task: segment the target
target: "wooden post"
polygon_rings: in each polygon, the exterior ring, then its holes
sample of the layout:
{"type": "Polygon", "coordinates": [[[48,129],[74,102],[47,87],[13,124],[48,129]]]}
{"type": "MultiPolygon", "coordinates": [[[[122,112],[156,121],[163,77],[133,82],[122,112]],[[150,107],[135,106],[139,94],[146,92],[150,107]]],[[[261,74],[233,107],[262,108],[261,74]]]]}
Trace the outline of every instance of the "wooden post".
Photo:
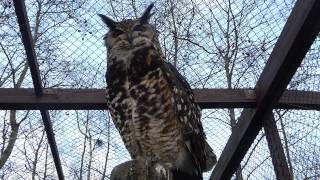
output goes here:
{"type": "Polygon", "coordinates": [[[293,177],[289,170],[284,151],[279,134],[276,124],[276,122],[273,114],[272,112],[267,114],[266,115],[264,121],[264,128],[268,145],[274,168],[275,173],[277,178],[277,180],[291,180],[294,178],[293,177]]]}

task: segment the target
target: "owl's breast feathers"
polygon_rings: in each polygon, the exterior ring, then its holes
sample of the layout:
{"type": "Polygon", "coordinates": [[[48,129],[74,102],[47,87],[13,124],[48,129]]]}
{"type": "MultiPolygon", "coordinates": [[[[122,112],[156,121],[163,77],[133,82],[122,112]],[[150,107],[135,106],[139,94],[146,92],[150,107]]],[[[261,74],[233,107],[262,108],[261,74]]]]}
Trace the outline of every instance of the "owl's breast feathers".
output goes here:
{"type": "Polygon", "coordinates": [[[165,62],[153,47],[145,47],[132,52],[132,56],[125,56],[129,59],[116,59],[122,57],[111,57],[106,76],[108,85],[107,90],[107,98],[110,111],[113,119],[132,158],[150,156],[159,162],[181,169],[186,169],[195,168],[199,173],[212,168],[215,161],[215,156],[210,146],[206,143],[202,125],[200,121],[200,109],[194,100],[193,94],[189,85],[184,78],[171,64],[165,62]],[[191,163],[193,167],[188,166],[184,166],[191,163]]]}

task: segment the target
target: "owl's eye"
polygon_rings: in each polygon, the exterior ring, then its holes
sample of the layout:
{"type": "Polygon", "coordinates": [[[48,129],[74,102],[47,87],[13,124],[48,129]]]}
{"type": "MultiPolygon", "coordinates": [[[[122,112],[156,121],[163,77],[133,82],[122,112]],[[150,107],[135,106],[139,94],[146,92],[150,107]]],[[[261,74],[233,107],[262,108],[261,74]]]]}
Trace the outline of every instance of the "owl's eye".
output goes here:
{"type": "Polygon", "coordinates": [[[124,31],[118,29],[114,29],[112,32],[113,37],[114,36],[118,36],[124,33],[124,31]]]}
{"type": "Polygon", "coordinates": [[[134,31],[145,31],[146,29],[147,28],[141,25],[138,25],[134,27],[133,30],[134,31]]]}

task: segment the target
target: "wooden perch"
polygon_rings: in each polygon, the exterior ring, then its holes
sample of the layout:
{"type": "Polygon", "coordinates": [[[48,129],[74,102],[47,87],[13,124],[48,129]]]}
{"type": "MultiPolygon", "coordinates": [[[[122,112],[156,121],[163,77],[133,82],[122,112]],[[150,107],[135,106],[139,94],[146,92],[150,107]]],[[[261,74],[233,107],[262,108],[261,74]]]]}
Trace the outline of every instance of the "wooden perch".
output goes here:
{"type": "Polygon", "coordinates": [[[148,167],[144,164],[146,163],[141,163],[136,160],[130,160],[132,161],[127,161],[114,167],[111,173],[111,175],[110,179],[113,180],[167,180],[166,176],[160,174],[156,171],[154,167],[148,167]]]}
{"type": "Polygon", "coordinates": [[[184,172],[176,170],[170,171],[170,175],[166,175],[166,172],[162,171],[161,170],[161,168],[153,166],[147,166],[145,162],[140,162],[136,160],[130,160],[118,165],[112,169],[110,180],[115,180],[203,180],[202,176],[200,175],[191,175],[187,172],[184,172]],[[160,172],[163,172],[163,173],[160,174],[160,172]]]}

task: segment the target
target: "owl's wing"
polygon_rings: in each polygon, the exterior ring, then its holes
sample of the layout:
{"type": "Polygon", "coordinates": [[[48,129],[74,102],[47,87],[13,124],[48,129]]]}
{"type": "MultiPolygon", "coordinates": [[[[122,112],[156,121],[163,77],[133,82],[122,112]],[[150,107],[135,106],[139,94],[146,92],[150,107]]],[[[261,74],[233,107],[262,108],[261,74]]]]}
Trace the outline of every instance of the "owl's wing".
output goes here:
{"type": "Polygon", "coordinates": [[[179,120],[183,123],[193,132],[197,134],[204,134],[202,125],[200,120],[201,118],[201,110],[200,108],[195,101],[193,92],[189,84],[186,80],[176,69],[173,65],[167,62],[164,62],[163,67],[164,72],[165,72],[174,95],[175,102],[177,114],[179,116],[179,120]]]}
{"type": "Polygon", "coordinates": [[[130,154],[131,158],[134,159],[136,157],[137,149],[131,141],[131,132],[129,127],[129,123],[125,123],[126,121],[125,112],[124,112],[126,108],[124,108],[124,105],[120,103],[111,103],[110,96],[113,95],[114,97],[114,93],[109,91],[108,87],[107,86],[106,93],[106,100],[108,107],[108,109],[112,118],[114,124],[120,134],[121,137],[127,149],[130,154]]]}
{"type": "Polygon", "coordinates": [[[200,120],[201,118],[201,110],[195,101],[193,92],[190,86],[184,77],[178,72],[174,66],[167,62],[163,62],[162,69],[166,76],[169,83],[171,87],[170,87],[173,93],[174,97],[173,96],[175,106],[177,119],[179,120],[182,125],[187,147],[193,157],[196,164],[198,168],[202,170],[206,168],[206,163],[205,148],[206,144],[204,131],[200,120]]]}

